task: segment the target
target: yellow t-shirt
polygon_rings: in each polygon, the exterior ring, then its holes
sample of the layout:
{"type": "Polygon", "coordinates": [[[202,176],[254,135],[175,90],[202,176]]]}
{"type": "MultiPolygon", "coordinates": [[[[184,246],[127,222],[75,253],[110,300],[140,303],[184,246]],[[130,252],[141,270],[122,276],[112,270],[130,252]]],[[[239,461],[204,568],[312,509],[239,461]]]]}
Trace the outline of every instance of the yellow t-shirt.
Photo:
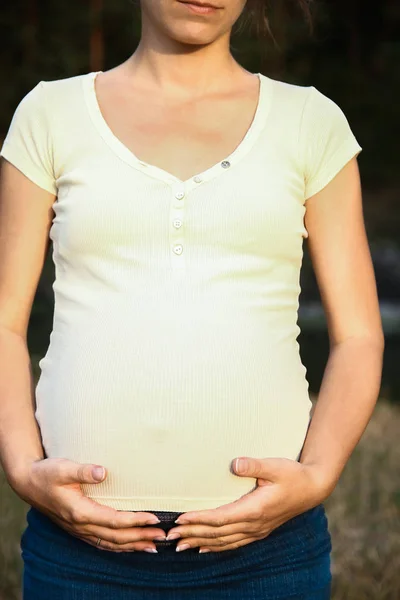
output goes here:
{"type": "Polygon", "coordinates": [[[53,242],[55,312],[49,348],[40,362],[41,374],[36,389],[36,415],[47,456],[105,465],[109,475],[103,483],[83,485],[84,492],[99,503],[126,510],[160,510],[183,511],[212,508],[229,503],[255,488],[256,480],[234,475],[230,461],[239,456],[298,458],[308,429],[311,405],[305,369],[299,356],[297,316],[303,239],[308,236],[303,220],[308,198],[323,188],[350,159],[362,151],[341,108],[314,87],[289,84],[260,74],[260,94],[256,113],[247,134],[233,152],[208,169],[184,181],[136,157],[110,130],[100,111],[94,87],[96,71],[77,76],[38,83],[19,103],[0,153],[39,186],[57,195],[50,235],[53,242]]]}

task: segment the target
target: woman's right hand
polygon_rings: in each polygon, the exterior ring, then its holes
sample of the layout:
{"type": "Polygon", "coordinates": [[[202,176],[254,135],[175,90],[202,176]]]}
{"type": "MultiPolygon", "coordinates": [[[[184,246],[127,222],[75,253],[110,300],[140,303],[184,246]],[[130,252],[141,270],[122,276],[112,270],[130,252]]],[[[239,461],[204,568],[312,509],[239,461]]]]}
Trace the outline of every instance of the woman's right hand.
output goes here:
{"type": "Polygon", "coordinates": [[[107,469],[95,464],[84,464],[61,458],[46,458],[30,462],[24,470],[13,482],[12,488],[23,500],[43,513],[70,534],[96,547],[98,538],[102,540],[99,549],[116,552],[139,551],[155,549],[154,538],[158,536],[165,538],[165,532],[158,527],[143,527],[157,520],[156,516],[148,512],[140,512],[120,511],[98,503],[84,495],[80,483],[99,483],[105,479],[107,469]],[[96,468],[100,474],[96,479],[96,468]],[[104,469],[104,474],[100,473],[104,469]]]}

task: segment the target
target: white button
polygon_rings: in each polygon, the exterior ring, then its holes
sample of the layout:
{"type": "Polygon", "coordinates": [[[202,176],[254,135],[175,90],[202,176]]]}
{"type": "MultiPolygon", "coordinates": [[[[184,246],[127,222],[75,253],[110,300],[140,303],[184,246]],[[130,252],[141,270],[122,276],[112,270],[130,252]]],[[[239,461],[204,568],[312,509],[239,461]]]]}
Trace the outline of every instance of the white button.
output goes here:
{"type": "Polygon", "coordinates": [[[224,168],[228,168],[230,166],[230,162],[228,161],[223,161],[222,160],[221,165],[224,168]]]}
{"type": "Polygon", "coordinates": [[[200,176],[195,176],[193,179],[194,182],[199,183],[203,180],[202,179],[200,176]]]}
{"type": "Polygon", "coordinates": [[[182,223],[183,222],[179,219],[175,219],[173,223],[176,228],[177,228],[181,227],[182,223]]]}
{"type": "Polygon", "coordinates": [[[182,191],[178,191],[180,192],[177,192],[175,196],[176,196],[177,199],[182,199],[184,197],[185,193],[182,191]]]}
{"type": "Polygon", "coordinates": [[[183,250],[183,249],[182,245],[175,245],[173,249],[176,254],[181,254],[183,250]]]}

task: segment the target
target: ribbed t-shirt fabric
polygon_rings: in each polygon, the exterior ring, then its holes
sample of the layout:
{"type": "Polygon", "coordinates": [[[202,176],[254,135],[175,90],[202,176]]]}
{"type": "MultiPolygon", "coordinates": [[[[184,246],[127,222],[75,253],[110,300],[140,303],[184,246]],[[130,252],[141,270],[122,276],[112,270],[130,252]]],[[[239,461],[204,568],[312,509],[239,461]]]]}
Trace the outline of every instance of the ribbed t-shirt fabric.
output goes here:
{"type": "Polygon", "coordinates": [[[97,71],[58,80],[40,81],[18,104],[0,153],[37,185],[56,195],[50,236],[53,243],[55,309],[49,347],[40,362],[41,373],[36,388],[36,413],[46,455],[106,466],[109,475],[103,483],[82,485],[85,493],[98,502],[122,510],[183,511],[212,508],[232,502],[255,488],[256,479],[234,475],[230,462],[237,456],[284,457],[298,461],[309,423],[311,406],[305,369],[299,354],[297,317],[304,238],[309,237],[303,221],[308,199],[329,183],[342,167],[362,150],[340,106],[313,86],[292,85],[259,73],[260,92],[256,113],[244,138],[229,156],[184,181],[156,166],[140,160],[113,133],[101,113],[94,84],[97,71]]]}

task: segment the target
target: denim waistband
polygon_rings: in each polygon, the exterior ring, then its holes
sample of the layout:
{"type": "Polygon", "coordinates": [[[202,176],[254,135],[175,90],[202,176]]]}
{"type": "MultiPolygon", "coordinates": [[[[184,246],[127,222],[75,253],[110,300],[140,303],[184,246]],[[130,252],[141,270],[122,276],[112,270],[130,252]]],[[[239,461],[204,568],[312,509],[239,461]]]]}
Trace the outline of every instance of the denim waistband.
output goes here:
{"type": "MultiPolygon", "coordinates": [[[[25,576],[25,588],[31,595],[25,597],[37,600],[70,599],[71,584],[77,591],[84,587],[96,590],[98,600],[120,597],[122,586],[129,591],[129,598],[141,600],[145,597],[160,600],[165,597],[171,597],[188,600],[218,600],[252,598],[264,598],[268,600],[286,599],[290,597],[298,597],[327,585],[330,580],[330,558],[331,544],[324,508],[321,504],[287,521],[264,538],[241,546],[235,549],[199,554],[198,548],[175,553],[176,539],[167,545],[156,542],[159,552],[155,554],[140,551],[118,553],[110,551],[102,551],[67,532],[38,510],[31,508],[27,513],[28,526],[21,537],[21,545],[25,576]],[[65,594],[58,593],[61,587],[65,594]]],[[[180,513],[151,510],[160,520],[159,527],[166,531],[175,526],[175,520],[180,513]]]]}
{"type": "MultiPolygon", "coordinates": [[[[296,530],[306,524],[322,515],[325,519],[325,511],[323,505],[319,505],[302,513],[290,519],[270,533],[268,537],[278,536],[289,530],[296,530]]],[[[159,518],[160,522],[156,527],[163,529],[167,535],[169,530],[178,525],[175,521],[183,512],[149,510],[145,512],[150,512],[159,518]]],[[[177,540],[163,541],[154,541],[154,543],[158,552],[175,551],[177,544],[183,540],[178,538],[177,540]]],[[[200,548],[190,548],[184,551],[190,553],[198,553],[200,548]]],[[[145,527],[152,527],[152,525],[145,525],[145,527]]]]}
{"type": "MultiPolygon", "coordinates": [[[[239,551],[248,552],[257,552],[262,546],[266,545],[272,547],[275,541],[281,537],[285,537],[285,533],[297,532],[304,529],[305,538],[310,540],[315,539],[319,536],[324,535],[323,543],[328,541],[329,534],[327,526],[327,520],[323,504],[320,504],[290,519],[270,532],[268,536],[264,539],[259,540],[245,546],[239,547],[239,551]]],[[[40,536],[53,536],[72,537],[43,513],[32,506],[28,512],[27,519],[29,525],[34,529],[40,532],[40,536]]],[[[167,534],[170,529],[177,526],[175,521],[183,512],[164,511],[152,510],[145,510],[159,518],[160,523],[155,526],[162,529],[167,534]]],[[[173,552],[175,553],[177,544],[182,541],[182,537],[176,540],[164,541],[154,541],[158,553],[173,552]]],[[[199,554],[199,547],[190,548],[179,554],[199,554]]],[[[154,527],[154,525],[143,525],[143,527],[154,527]]],[[[143,552],[138,552],[139,555],[148,554],[143,552]]],[[[206,556],[208,553],[200,556],[206,556]]]]}

